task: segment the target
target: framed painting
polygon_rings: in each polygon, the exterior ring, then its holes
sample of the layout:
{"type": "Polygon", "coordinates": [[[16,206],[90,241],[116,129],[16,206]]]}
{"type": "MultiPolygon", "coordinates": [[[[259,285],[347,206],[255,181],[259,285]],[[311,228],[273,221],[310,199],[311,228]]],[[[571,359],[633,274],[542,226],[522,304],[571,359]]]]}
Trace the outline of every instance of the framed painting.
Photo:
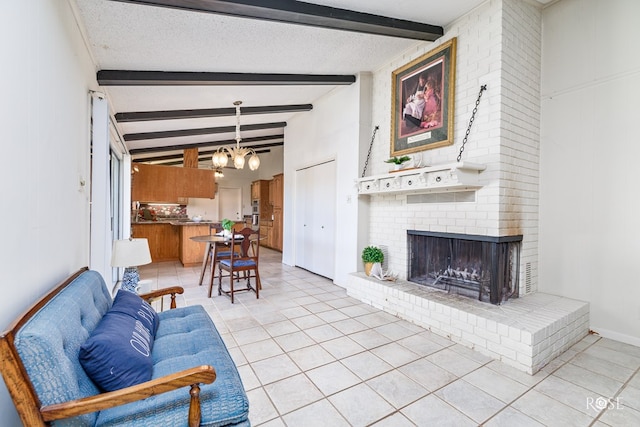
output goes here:
{"type": "Polygon", "coordinates": [[[429,52],[392,72],[392,85],[391,156],[400,156],[415,152],[453,144],[454,93],[455,79],[456,37],[429,52]]]}

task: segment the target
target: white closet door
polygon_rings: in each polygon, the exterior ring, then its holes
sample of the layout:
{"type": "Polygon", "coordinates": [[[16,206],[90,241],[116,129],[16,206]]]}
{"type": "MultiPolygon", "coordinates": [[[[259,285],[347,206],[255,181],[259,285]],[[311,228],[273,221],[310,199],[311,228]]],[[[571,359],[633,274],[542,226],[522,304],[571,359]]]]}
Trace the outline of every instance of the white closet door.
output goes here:
{"type": "Polygon", "coordinates": [[[335,261],[336,229],[335,231],[336,202],[335,197],[336,189],[335,166],[335,161],[331,161],[320,165],[314,166],[310,171],[314,184],[312,196],[313,202],[313,211],[311,224],[312,230],[312,239],[310,243],[313,247],[313,272],[329,278],[334,278],[335,261]]]}
{"type": "Polygon", "coordinates": [[[307,254],[305,250],[306,246],[305,242],[307,238],[306,233],[307,226],[306,222],[307,202],[308,181],[307,176],[307,169],[296,170],[295,193],[295,210],[294,223],[295,265],[309,270],[307,258],[307,254]]]}
{"type": "Polygon", "coordinates": [[[335,161],[331,161],[297,171],[296,178],[296,265],[323,276],[330,278],[334,277],[335,264],[336,224],[335,212],[336,208],[335,191],[336,182],[335,161]]]}

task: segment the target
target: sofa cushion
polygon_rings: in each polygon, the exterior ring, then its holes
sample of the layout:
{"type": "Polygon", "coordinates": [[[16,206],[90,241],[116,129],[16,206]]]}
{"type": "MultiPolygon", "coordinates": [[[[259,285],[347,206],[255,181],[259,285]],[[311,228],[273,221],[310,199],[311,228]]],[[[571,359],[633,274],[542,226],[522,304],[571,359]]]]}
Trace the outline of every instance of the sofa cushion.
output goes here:
{"type": "Polygon", "coordinates": [[[154,341],[154,337],[159,323],[158,316],[148,303],[132,292],[120,290],[117,295],[110,310],[106,313],[87,341],[80,347],[79,358],[80,362],[89,377],[104,391],[112,391],[144,382],[152,379],[153,361],[151,353],[154,341]]]}
{"type": "MultiPolygon", "coordinates": [[[[201,427],[236,426],[249,426],[248,414],[249,404],[242,382],[234,362],[207,312],[202,306],[190,306],[170,310],[159,313],[161,319],[153,349],[154,368],[153,379],[199,365],[212,365],[216,371],[216,380],[210,384],[201,384],[201,408],[202,412],[201,427]]],[[[186,425],[190,398],[188,386],[174,391],[153,396],[141,401],[101,411],[96,425],[134,425],[138,427],[153,427],[163,425],[186,425]]]]}

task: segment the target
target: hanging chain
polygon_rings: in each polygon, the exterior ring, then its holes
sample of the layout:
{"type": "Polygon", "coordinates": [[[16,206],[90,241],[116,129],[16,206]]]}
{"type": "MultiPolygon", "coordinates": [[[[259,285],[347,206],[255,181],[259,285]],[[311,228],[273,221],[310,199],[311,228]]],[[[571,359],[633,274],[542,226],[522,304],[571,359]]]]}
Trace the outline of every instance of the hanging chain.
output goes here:
{"type": "Polygon", "coordinates": [[[472,125],[474,121],[475,115],[477,111],[483,91],[487,89],[487,85],[482,85],[479,92],[478,97],[475,104],[475,108],[473,109],[472,113],[466,133],[461,146],[459,154],[457,157],[457,161],[460,162],[467,140],[471,130],[472,125]]]}
{"type": "Polygon", "coordinates": [[[364,178],[365,174],[367,168],[371,153],[373,144],[374,142],[375,136],[379,128],[380,127],[376,125],[373,132],[370,145],[366,159],[363,171],[361,177],[364,178]]]}

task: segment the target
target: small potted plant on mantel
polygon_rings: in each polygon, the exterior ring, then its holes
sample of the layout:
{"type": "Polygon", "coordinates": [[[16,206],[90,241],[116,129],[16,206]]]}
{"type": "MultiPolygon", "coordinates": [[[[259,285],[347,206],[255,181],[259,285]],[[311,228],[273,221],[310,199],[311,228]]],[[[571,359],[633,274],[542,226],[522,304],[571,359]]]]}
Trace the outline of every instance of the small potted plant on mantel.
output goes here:
{"type": "Polygon", "coordinates": [[[364,248],[362,252],[362,259],[364,263],[365,271],[365,275],[369,276],[374,263],[382,263],[384,259],[384,255],[381,249],[375,246],[371,245],[364,248]]]}
{"type": "Polygon", "coordinates": [[[403,164],[406,162],[410,161],[412,159],[408,156],[403,156],[399,157],[395,156],[391,158],[390,158],[384,162],[394,164],[394,170],[399,170],[403,168],[403,164]]]}

